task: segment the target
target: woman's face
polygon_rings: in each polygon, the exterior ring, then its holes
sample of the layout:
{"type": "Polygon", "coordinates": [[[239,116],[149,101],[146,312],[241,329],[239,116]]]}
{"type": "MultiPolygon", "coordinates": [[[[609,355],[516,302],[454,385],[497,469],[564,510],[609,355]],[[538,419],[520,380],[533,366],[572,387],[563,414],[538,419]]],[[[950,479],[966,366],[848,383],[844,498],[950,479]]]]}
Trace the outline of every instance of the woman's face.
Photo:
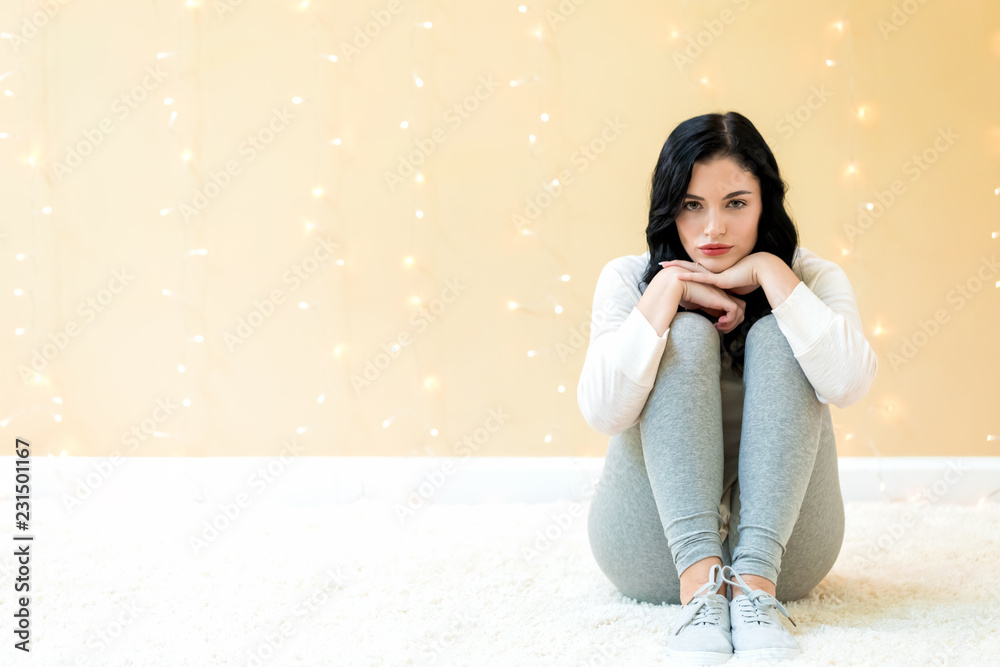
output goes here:
{"type": "Polygon", "coordinates": [[[680,240],[691,259],[714,273],[720,272],[734,265],[742,258],[750,254],[756,243],[759,219],[762,211],[762,205],[759,181],[755,176],[744,170],[731,158],[721,158],[694,164],[688,190],[676,220],[680,240]],[[730,246],[724,253],[709,254],[705,245],[730,246]]]}

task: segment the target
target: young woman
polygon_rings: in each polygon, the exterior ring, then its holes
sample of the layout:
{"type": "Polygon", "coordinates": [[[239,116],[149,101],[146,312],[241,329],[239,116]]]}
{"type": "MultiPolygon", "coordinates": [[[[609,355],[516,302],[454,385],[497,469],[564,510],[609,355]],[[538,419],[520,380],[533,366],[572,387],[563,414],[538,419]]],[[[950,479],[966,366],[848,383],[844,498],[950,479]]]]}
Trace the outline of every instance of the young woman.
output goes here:
{"type": "Polygon", "coordinates": [[[683,605],[667,641],[673,658],[700,664],[724,662],[733,655],[755,659],[793,658],[800,647],[777,616],[789,614],[781,602],[802,599],[825,577],[838,557],[844,536],[844,511],[829,403],[843,409],[865,396],[877,372],[877,359],[864,333],[852,286],[841,267],[798,245],[798,233],[784,206],[786,188],[771,150],[751,122],[736,112],[693,117],[675,128],[662,147],[652,178],[646,254],[615,258],[602,269],[595,290],[591,336],[578,388],[578,403],[589,426],[611,437],[602,474],[589,511],[588,535],[596,563],[621,593],[636,600],[683,605]]]}

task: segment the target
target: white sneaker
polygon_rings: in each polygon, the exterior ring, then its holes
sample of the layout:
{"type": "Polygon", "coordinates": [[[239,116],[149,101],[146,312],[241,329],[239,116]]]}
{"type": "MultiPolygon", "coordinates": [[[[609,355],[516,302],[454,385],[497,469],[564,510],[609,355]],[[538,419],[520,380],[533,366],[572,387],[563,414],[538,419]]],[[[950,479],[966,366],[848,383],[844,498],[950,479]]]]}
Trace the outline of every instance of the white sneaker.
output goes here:
{"type": "Polygon", "coordinates": [[[796,625],[784,606],[773,596],[763,590],[754,590],[729,566],[723,566],[723,573],[729,572],[734,579],[725,578],[726,582],[743,590],[743,594],[735,595],[736,589],[732,589],[733,597],[730,603],[731,635],[735,657],[740,658],[763,660],[778,660],[795,658],[801,653],[797,642],[780,621],[779,611],[787,617],[792,624],[796,625]]]}
{"type": "Polygon", "coordinates": [[[720,664],[729,660],[733,654],[733,648],[730,636],[730,612],[728,599],[724,596],[716,593],[723,583],[722,566],[717,564],[711,568],[708,582],[699,588],[692,599],[682,608],[671,629],[668,641],[668,655],[679,663],[693,665],[720,664]]]}

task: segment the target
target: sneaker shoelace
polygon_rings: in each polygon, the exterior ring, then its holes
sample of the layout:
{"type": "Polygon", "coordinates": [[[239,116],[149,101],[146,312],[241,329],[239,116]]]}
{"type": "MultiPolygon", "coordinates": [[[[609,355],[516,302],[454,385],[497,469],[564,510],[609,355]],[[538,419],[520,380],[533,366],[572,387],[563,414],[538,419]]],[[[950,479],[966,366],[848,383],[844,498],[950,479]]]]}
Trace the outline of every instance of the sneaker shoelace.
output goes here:
{"type": "Polygon", "coordinates": [[[722,584],[721,566],[715,564],[710,571],[709,581],[700,587],[693,597],[684,607],[677,622],[673,634],[677,635],[686,625],[717,625],[722,621],[723,611],[718,605],[708,604],[707,595],[701,595],[708,591],[715,592],[722,584]]]}
{"type": "Polygon", "coordinates": [[[755,623],[763,625],[770,625],[774,623],[773,618],[768,614],[769,609],[775,609],[787,617],[792,624],[797,627],[797,625],[783,605],[773,596],[765,591],[757,589],[751,589],[738,573],[732,572],[736,581],[725,578],[725,582],[731,585],[740,587],[747,597],[737,602],[737,607],[743,621],[747,623],[755,623]]]}

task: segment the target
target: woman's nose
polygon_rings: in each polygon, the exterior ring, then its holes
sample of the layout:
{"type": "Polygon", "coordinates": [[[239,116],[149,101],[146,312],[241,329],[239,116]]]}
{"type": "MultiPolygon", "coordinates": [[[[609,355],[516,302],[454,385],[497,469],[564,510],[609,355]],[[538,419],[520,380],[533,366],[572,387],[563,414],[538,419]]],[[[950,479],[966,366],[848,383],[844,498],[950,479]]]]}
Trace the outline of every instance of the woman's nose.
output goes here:
{"type": "Polygon", "coordinates": [[[707,235],[712,236],[717,236],[724,231],[719,220],[719,216],[713,211],[709,209],[706,230],[707,235]]]}

